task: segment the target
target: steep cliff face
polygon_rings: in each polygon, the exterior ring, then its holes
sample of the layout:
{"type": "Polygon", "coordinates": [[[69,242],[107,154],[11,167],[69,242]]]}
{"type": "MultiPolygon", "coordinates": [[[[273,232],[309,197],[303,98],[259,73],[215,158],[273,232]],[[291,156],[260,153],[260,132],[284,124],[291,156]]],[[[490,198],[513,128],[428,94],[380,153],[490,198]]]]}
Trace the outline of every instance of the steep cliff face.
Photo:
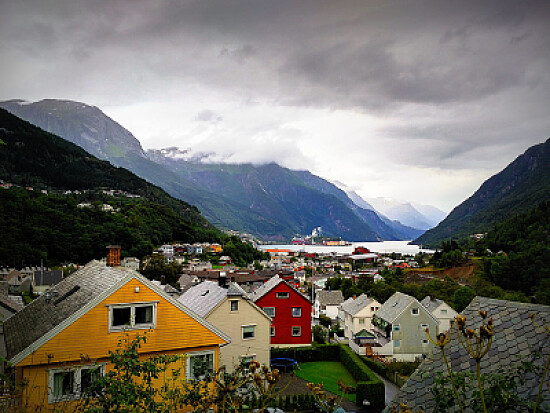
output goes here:
{"type": "Polygon", "coordinates": [[[114,165],[118,165],[117,158],[122,158],[131,154],[146,157],[140,143],[129,131],[103,113],[99,108],[79,102],[64,100],[46,99],[37,102],[31,103],[20,100],[15,100],[0,102],[0,106],[15,115],[30,122],[39,127],[49,132],[62,137],[79,146],[98,158],[111,161],[114,165]]]}

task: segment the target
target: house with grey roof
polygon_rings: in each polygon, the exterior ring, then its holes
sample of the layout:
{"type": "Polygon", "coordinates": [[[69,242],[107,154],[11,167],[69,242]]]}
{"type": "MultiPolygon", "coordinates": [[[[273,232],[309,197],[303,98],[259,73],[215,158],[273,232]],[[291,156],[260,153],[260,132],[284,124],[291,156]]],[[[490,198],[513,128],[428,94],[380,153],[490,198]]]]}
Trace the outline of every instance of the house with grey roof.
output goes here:
{"type": "Polygon", "coordinates": [[[433,338],[439,333],[439,322],[416,298],[400,292],[396,292],[389,298],[373,316],[373,329],[381,346],[373,349],[377,354],[390,360],[401,361],[413,361],[423,358],[432,350],[433,346],[426,334],[427,329],[433,338]]]}
{"type": "Polygon", "coordinates": [[[316,293],[314,304],[314,317],[318,318],[322,315],[326,316],[334,320],[338,319],[338,314],[340,306],[344,301],[343,293],[339,290],[331,291],[325,290],[321,290],[316,293]]]}
{"type": "Polygon", "coordinates": [[[457,312],[444,301],[430,296],[426,296],[421,302],[421,303],[427,310],[431,312],[434,317],[440,322],[439,327],[439,332],[444,332],[449,330],[451,325],[451,320],[454,320],[458,314],[457,312]]]}
{"type": "Polygon", "coordinates": [[[312,303],[308,298],[286,281],[280,275],[275,275],[252,293],[251,298],[262,310],[272,318],[272,322],[270,334],[272,347],[293,347],[311,345],[312,337],[311,327],[312,303]]]}
{"type": "Polygon", "coordinates": [[[220,365],[224,365],[229,372],[241,364],[256,360],[265,365],[269,365],[270,357],[270,334],[271,318],[251,300],[245,291],[235,282],[226,283],[223,280],[219,282],[206,281],[191,287],[178,298],[180,302],[226,333],[231,339],[231,343],[220,349],[220,365]]]}
{"type": "Polygon", "coordinates": [[[108,267],[97,261],[93,261],[60,282],[3,323],[6,358],[14,368],[17,387],[26,382],[33,384],[24,388],[21,396],[28,405],[28,411],[50,411],[57,410],[72,411],[70,403],[86,395],[84,385],[110,368],[109,352],[114,351],[126,337],[145,333],[149,339],[138,350],[143,357],[161,354],[183,354],[187,356],[183,366],[187,378],[197,378],[198,366],[203,366],[213,372],[218,366],[219,347],[230,342],[229,336],[175,299],[167,295],[157,286],[135,271],[120,267],[108,267]]]}
{"type": "MultiPolygon", "coordinates": [[[[480,311],[487,311],[487,318],[492,318],[494,327],[492,343],[489,352],[480,360],[481,374],[488,373],[506,374],[522,379],[513,394],[535,402],[542,376],[541,372],[550,353],[550,334],[539,326],[550,326],[550,307],[548,306],[492,299],[478,296],[474,298],[470,304],[461,314],[466,317],[466,328],[478,329],[483,320],[480,311]],[[518,372],[517,367],[523,362],[531,362],[539,369],[539,373],[518,372]],[[529,316],[533,314],[537,315],[533,321],[529,316]]],[[[436,407],[434,396],[434,379],[439,374],[447,375],[447,367],[440,348],[435,348],[431,354],[427,357],[404,385],[393,400],[394,405],[403,401],[414,411],[421,409],[426,412],[433,412],[436,407]]],[[[467,353],[458,338],[456,328],[454,328],[449,342],[444,349],[453,372],[476,372],[475,362],[467,353]]],[[[538,411],[550,411],[550,394],[548,390],[550,383],[550,377],[547,375],[542,398],[545,406],[538,411]]],[[[473,405],[479,405],[479,399],[470,397],[466,399],[461,397],[466,413],[474,412],[473,405]]],[[[511,408],[501,406],[490,411],[518,411],[511,408]]],[[[446,409],[451,413],[459,411],[456,402],[455,407],[446,409]]]]}
{"type": "Polygon", "coordinates": [[[372,325],[373,316],[382,306],[377,300],[365,294],[362,294],[358,297],[349,297],[340,307],[340,319],[343,321],[344,335],[350,342],[357,339],[357,345],[362,341],[358,338],[369,338],[374,337],[373,332],[373,323],[372,325]]]}
{"type": "Polygon", "coordinates": [[[63,278],[63,270],[51,270],[41,269],[34,272],[33,275],[33,291],[37,293],[41,294],[55,285],[60,282],[63,278]]]}
{"type": "Polygon", "coordinates": [[[8,285],[10,295],[11,294],[19,295],[23,292],[30,291],[32,283],[32,276],[28,275],[17,270],[13,270],[5,277],[8,285]]]}

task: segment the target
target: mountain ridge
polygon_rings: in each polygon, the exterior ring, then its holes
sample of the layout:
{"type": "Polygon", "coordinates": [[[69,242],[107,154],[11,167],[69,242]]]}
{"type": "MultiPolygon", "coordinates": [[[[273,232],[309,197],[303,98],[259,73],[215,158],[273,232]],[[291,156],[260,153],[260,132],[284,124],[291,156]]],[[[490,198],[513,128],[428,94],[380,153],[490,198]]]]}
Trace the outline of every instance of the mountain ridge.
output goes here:
{"type": "Polygon", "coordinates": [[[413,239],[423,232],[386,218],[374,211],[356,205],[345,193],[329,182],[313,175],[287,169],[275,164],[253,165],[206,164],[200,162],[201,157],[189,154],[176,148],[145,152],[136,138],[119,124],[102,113],[99,108],[82,103],[63,100],[49,99],[33,103],[16,100],[0,102],[0,106],[7,109],[42,128],[89,149],[91,153],[114,164],[128,169],[151,182],[162,187],[171,195],[199,207],[204,216],[218,228],[237,229],[252,233],[265,239],[283,241],[298,233],[307,234],[320,225],[328,236],[340,236],[349,240],[365,241],[413,239]],[[259,170],[266,174],[265,179],[258,176],[259,170]]]}
{"type": "Polygon", "coordinates": [[[503,221],[517,214],[523,213],[550,199],[550,138],[545,142],[532,146],[519,156],[505,168],[485,181],[475,193],[455,208],[451,212],[437,227],[431,229],[413,242],[421,244],[435,246],[442,241],[451,237],[458,238],[465,238],[471,234],[487,232],[496,223],[503,221]]]}

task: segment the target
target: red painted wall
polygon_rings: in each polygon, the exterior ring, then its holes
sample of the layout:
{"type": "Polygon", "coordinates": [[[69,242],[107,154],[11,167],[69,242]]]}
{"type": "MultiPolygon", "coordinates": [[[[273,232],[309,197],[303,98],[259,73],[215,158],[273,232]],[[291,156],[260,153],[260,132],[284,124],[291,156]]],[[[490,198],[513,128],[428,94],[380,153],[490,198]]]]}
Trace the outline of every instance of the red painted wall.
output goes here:
{"type": "Polygon", "coordinates": [[[308,300],[295,290],[290,287],[285,283],[281,283],[265,295],[255,302],[260,308],[267,307],[275,307],[275,316],[271,325],[275,327],[275,336],[271,338],[271,345],[284,344],[306,345],[311,344],[311,317],[312,305],[308,300]],[[292,336],[292,326],[301,326],[301,337],[296,337],[292,336]],[[292,317],[292,307],[301,307],[301,317],[292,317]],[[289,292],[289,299],[276,298],[276,292],[289,292]]]}

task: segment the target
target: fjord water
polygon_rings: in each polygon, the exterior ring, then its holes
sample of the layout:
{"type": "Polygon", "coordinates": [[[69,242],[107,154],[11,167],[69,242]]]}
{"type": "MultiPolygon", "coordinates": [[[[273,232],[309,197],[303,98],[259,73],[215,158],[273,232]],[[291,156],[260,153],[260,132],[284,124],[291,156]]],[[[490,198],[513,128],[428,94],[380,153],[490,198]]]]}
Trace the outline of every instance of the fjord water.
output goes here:
{"type": "Polygon", "coordinates": [[[383,254],[392,252],[404,254],[415,255],[421,251],[426,252],[432,252],[434,251],[422,248],[418,245],[409,244],[410,241],[383,241],[381,242],[354,242],[350,245],[342,246],[303,245],[281,244],[283,245],[261,245],[258,247],[264,250],[269,249],[285,249],[293,251],[300,251],[312,253],[321,253],[352,254],[355,248],[360,246],[368,248],[372,252],[383,254]]]}

